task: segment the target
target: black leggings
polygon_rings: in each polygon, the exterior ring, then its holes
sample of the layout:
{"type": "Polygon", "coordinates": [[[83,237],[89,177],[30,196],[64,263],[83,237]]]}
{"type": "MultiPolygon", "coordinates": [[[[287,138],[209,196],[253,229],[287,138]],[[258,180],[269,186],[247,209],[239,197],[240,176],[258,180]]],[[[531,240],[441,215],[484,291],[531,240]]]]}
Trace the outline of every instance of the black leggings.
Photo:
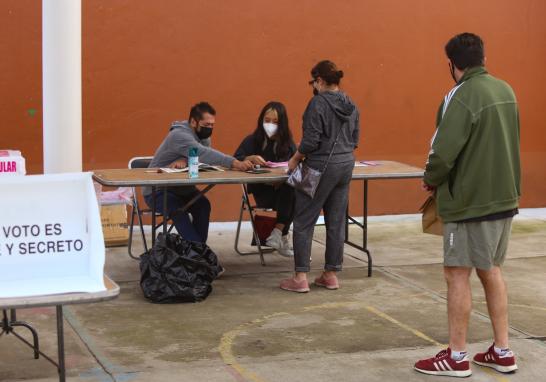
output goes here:
{"type": "Polygon", "coordinates": [[[277,223],[285,225],[281,233],[284,235],[288,234],[291,225],[294,217],[294,208],[295,198],[294,189],[286,184],[284,183],[277,188],[273,186],[261,184],[249,185],[248,188],[249,192],[253,194],[255,200],[258,207],[263,208],[271,208],[277,212],[277,223]]]}

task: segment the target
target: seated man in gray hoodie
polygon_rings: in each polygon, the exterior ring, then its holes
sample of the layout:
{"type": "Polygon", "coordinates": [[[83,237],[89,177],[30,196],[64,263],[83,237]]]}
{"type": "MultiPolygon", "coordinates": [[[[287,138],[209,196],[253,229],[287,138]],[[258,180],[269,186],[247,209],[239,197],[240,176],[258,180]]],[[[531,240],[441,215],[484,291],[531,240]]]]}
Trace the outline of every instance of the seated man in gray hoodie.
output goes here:
{"type": "MultiPolygon", "coordinates": [[[[208,102],[200,102],[192,107],[190,113],[188,121],[176,122],[172,124],[168,134],[155,153],[149,167],[153,168],[164,167],[186,167],[190,148],[197,147],[199,161],[211,165],[217,165],[232,169],[243,171],[250,170],[253,166],[250,161],[240,161],[229,155],[224,154],[210,147],[210,137],[214,128],[216,111],[208,102]]],[[[207,241],[211,207],[209,200],[204,195],[200,198],[184,213],[173,213],[178,209],[182,207],[200,191],[194,186],[168,187],[166,211],[172,219],[179,234],[185,239],[204,243],[207,241]]],[[[163,211],[163,191],[158,191],[156,195],[156,207],[158,211],[163,211]]],[[[147,187],[143,193],[147,204],[151,206],[153,201],[151,188],[147,187]]]]}

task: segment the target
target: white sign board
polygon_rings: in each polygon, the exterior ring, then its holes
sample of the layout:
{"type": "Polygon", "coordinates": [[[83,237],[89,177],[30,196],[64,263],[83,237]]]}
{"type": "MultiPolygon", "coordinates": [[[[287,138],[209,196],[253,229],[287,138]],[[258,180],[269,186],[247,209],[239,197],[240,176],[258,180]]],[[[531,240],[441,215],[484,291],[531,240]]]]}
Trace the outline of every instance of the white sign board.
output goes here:
{"type": "Polygon", "coordinates": [[[77,292],[96,292],[106,290],[103,280],[103,272],[105,257],[105,249],[98,205],[90,173],[38,175],[20,177],[0,177],[0,298],[29,296],[77,292]]]}

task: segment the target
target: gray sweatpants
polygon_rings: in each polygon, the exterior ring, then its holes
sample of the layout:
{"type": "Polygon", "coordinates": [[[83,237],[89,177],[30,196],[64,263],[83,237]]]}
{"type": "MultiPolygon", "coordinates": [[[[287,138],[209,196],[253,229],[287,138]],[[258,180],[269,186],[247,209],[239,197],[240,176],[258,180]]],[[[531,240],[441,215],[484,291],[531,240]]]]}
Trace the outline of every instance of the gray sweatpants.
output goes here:
{"type": "Polygon", "coordinates": [[[295,213],[293,225],[293,241],[295,268],[295,272],[310,272],[310,259],[314,227],[322,209],[324,213],[327,235],[326,240],[325,263],[324,270],[341,271],[342,267],[345,235],[346,212],[348,201],[349,187],[352,176],[354,161],[342,163],[330,163],[322,177],[313,199],[296,189],[295,196],[295,213]]]}

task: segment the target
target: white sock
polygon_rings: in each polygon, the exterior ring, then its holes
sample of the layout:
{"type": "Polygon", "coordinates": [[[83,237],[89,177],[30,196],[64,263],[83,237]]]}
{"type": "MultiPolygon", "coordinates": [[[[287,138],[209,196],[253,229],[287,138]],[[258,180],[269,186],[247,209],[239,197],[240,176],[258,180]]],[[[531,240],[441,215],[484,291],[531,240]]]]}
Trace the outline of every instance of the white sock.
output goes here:
{"type": "Polygon", "coordinates": [[[500,356],[504,356],[512,352],[510,350],[509,348],[501,348],[494,346],[494,350],[496,354],[500,356]]]}
{"type": "Polygon", "coordinates": [[[465,351],[453,351],[452,349],[451,354],[451,358],[454,360],[459,361],[463,359],[467,354],[467,352],[465,351]]]}

